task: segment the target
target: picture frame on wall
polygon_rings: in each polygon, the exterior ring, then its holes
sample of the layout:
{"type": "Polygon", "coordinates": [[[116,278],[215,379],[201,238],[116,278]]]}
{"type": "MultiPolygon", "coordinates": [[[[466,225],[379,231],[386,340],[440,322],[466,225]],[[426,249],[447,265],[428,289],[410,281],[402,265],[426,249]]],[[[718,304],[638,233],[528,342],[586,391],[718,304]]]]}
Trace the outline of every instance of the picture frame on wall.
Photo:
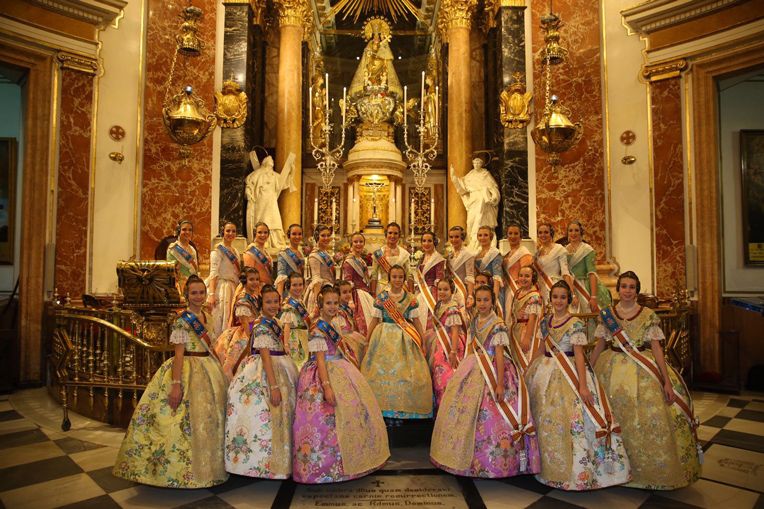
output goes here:
{"type": "Polygon", "coordinates": [[[16,138],[0,137],[0,265],[12,265],[14,261],[14,242],[16,183],[18,142],[16,138]]]}
{"type": "Polygon", "coordinates": [[[744,262],[746,266],[764,266],[764,130],[740,130],[741,185],[741,191],[744,262]]]}

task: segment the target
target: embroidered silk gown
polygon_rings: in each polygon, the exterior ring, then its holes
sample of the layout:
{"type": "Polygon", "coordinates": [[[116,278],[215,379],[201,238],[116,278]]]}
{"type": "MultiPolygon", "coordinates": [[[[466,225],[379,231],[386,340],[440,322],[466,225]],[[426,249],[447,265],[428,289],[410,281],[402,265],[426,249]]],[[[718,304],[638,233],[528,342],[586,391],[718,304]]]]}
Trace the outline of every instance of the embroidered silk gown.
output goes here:
{"type": "Polygon", "coordinates": [[[267,250],[258,248],[256,244],[251,243],[244,252],[243,258],[245,266],[252,267],[258,271],[260,279],[260,285],[274,284],[273,274],[272,276],[273,262],[271,257],[268,253],[267,250]]]}
{"type": "MultiPolygon", "coordinates": [[[[529,250],[524,245],[519,245],[516,249],[512,250],[503,258],[502,265],[502,271],[504,286],[503,298],[504,306],[504,317],[510,317],[512,312],[512,301],[514,296],[513,285],[510,284],[509,279],[511,278],[512,282],[516,283],[521,268],[528,265],[532,264],[533,258],[529,250]]],[[[519,286],[515,283],[514,287],[519,286]]]]}
{"type": "MultiPolygon", "coordinates": [[[[626,353],[606,348],[596,361],[595,370],[609,397],[614,415],[621,426],[624,443],[631,464],[633,480],[627,486],[649,489],[674,489],[686,486],[700,478],[701,468],[696,439],[688,420],[676,404],[666,405],[662,385],[645,370],[634,362],[626,353]]],[[[650,345],[653,340],[663,342],[665,337],[660,327],[660,319],[651,309],[641,307],[633,318],[623,318],[614,313],[618,323],[645,357],[654,359],[650,345]]],[[[676,371],[667,366],[675,393],[689,402],[691,397],[676,371]]],[[[616,342],[604,325],[599,324],[595,333],[596,338],[604,338],[610,347],[616,342]]]]}
{"type": "Polygon", "coordinates": [[[214,346],[214,351],[220,362],[224,372],[229,381],[237,370],[238,366],[242,359],[242,354],[246,350],[249,339],[249,331],[243,331],[239,325],[226,329],[218,338],[214,346]]]}
{"type": "MultiPolygon", "coordinates": [[[[581,242],[575,253],[568,255],[568,263],[569,269],[573,277],[585,288],[587,292],[590,292],[589,279],[589,274],[594,273],[596,276],[596,254],[593,248],[585,242],[581,242]]],[[[599,306],[602,309],[612,304],[612,297],[606,286],[597,278],[596,298],[599,306]]],[[[579,313],[587,313],[591,312],[590,305],[587,299],[577,290],[573,290],[578,294],[579,300],[579,313]]]]}
{"type": "MultiPolygon", "coordinates": [[[[537,437],[526,433],[517,436],[514,429],[502,416],[482,372],[476,355],[470,352],[460,364],[447,386],[437,414],[431,442],[430,459],[436,466],[453,474],[472,477],[497,478],[540,472],[540,458],[537,437]]],[[[505,354],[504,371],[500,376],[505,388],[505,399],[517,414],[521,410],[518,386],[519,382],[518,373],[512,361],[504,352],[509,343],[507,328],[493,312],[491,317],[481,330],[477,328],[477,317],[471,322],[472,336],[483,345],[495,370],[494,354],[505,354]]],[[[532,416],[526,415],[528,425],[533,426],[532,416]]]]}
{"type": "MultiPolygon", "coordinates": [[[[543,248],[537,252],[534,260],[538,266],[549,278],[553,284],[560,280],[565,276],[570,275],[570,271],[568,265],[568,254],[566,249],[561,245],[553,242],[548,252],[542,250],[543,248]]],[[[539,288],[544,302],[549,302],[550,289],[545,282],[541,274],[539,274],[539,288]]]]}
{"type": "MultiPolygon", "coordinates": [[[[475,264],[474,253],[463,247],[459,252],[453,252],[448,254],[447,261],[447,266],[449,271],[454,277],[459,279],[463,284],[466,289],[468,284],[474,284],[475,264]]],[[[465,308],[467,295],[464,295],[458,287],[455,295],[455,299],[457,303],[461,308],[465,308]]]]}
{"type": "MultiPolygon", "coordinates": [[[[412,338],[397,324],[384,307],[384,301],[390,299],[388,292],[384,291],[375,299],[374,312],[379,321],[372,334],[361,367],[361,372],[369,383],[376,397],[384,417],[407,419],[428,418],[432,416],[432,384],[429,367],[422,351],[412,338]]],[[[404,291],[401,297],[394,304],[407,321],[412,321],[418,317],[419,308],[416,298],[404,291]]]]}
{"type": "MultiPolygon", "coordinates": [[[[440,403],[445,389],[455,370],[451,366],[448,356],[441,343],[433,326],[426,335],[431,349],[429,354],[432,381],[437,407],[440,403]]],[[[457,356],[460,360],[464,358],[466,334],[466,326],[463,322],[457,303],[453,299],[445,303],[438,301],[435,311],[436,318],[441,324],[446,333],[446,339],[450,348],[452,331],[456,329],[459,335],[457,356]]]]}
{"type": "Polygon", "coordinates": [[[284,351],[282,338],[267,324],[268,319],[262,317],[253,329],[250,354],[240,365],[228,389],[228,402],[226,408],[225,439],[224,451],[225,457],[225,469],[229,472],[245,476],[275,479],[286,479],[292,474],[292,427],[295,405],[295,387],[298,375],[294,363],[284,351]],[[281,402],[276,408],[270,404],[270,391],[265,369],[259,352],[259,348],[268,348],[274,372],[281,394],[281,402]]]}
{"type": "Polygon", "coordinates": [[[512,325],[511,330],[511,340],[512,353],[514,357],[518,362],[520,369],[524,372],[534,353],[534,343],[537,343],[535,331],[530,332],[531,343],[530,348],[527,352],[523,352],[521,346],[522,338],[528,328],[530,319],[532,315],[536,316],[536,327],[543,313],[541,298],[538,292],[534,288],[526,293],[522,293],[519,289],[513,298],[512,305],[511,321],[512,325]]]}
{"type": "Polygon", "coordinates": [[[333,285],[335,282],[335,266],[331,256],[327,251],[313,251],[308,257],[307,261],[310,273],[310,280],[305,295],[305,304],[309,314],[313,315],[317,313],[317,298],[321,289],[326,285],[333,285]]]}
{"type": "Polygon", "coordinates": [[[300,371],[297,388],[297,403],[293,428],[293,477],[296,482],[312,484],[338,482],[358,478],[380,468],[390,456],[386,428],[379,406],[369,385],[355,366],[343,357],[333,339],[318,327],[314,327],[311,332],[309,347],[312,356],[300,371]],[[329,380],[336,399],[336,405],[332,406],[324,400],[324,395],[315,357],[315,352],[324,352],[329,380]]]}
{"type": "Polygon", "coordinates": [[[228,326],[231,320],[231,314],[234,301],[233,299],[239,282],[240,267],[239,262],[239,252],[234,248],[226,248],[223,244],[219,244],[210,254],[210,272],[207,281],[216,280],[215,294],[216,302],[212,312],[212,331],[216,336],[222,333],[228,326]],[[232,255],[235,261],[230,260],[232,255]]]}
{"type": "Polygon", "coordinates": [[[366,340],[365,336],[358,332],[356,324],[354,319],[352,310],[346,306],[341,304],[336,317],[333,319],[332,324],[343,339],[353,351],[358,361],[362,361],[366,347],[366,340]]]}
{"type": "MultiPolygon", "coordinates": [[[[525,377],[530,391],[531,405],[536,424],[541,456],[541,472],[536,477],[539,482],[559,489],[579,491],[596,489],[624,483],[630,481],[630,466],[620,434],[615,433],[597,438],[596,434],[600,427],[587,412],[579,396],[578,387],[573,388],[565,373],[549,350],[535,359],[525,377]]],[[[584,322],[572,316],[566,322],[554,327],[550,325],[551,314],[544,318],[546,331],[559,350],[567,356],[576,374],[573,345],[585,346],[587,342],[584,322]]],[[[587,363],[587,387],[601,409],[596,377],[587,363]]]]}
{"type": "Polygon", "coordinates": [[[171,344],[183,344],[187,353],[200,355],[184,355],[181,378],[183,391],[181,402],[174,412],[169,406],[168,397],[171,389],[173,358],[168,359],[159,368],[148,384],[136,408],[116,459],[113,471],[115,476],[148,485],[177,488],[204,488],[223,483],[228,479],[223,459],[223,440],[227,382],[217,359],[187,322],[180,318],[174,323],[170,338],[171,344]]]}
{"type": "Polygon", "coordinates": [[[377,296],[384,291],[389,289],[389,275],[379,264],[378,259],[384,254],[390,266],[399,265],[404,269],[406,279],[408,279],[411,273],[410,268],[410,253],[402,247],[398,247],[398,256],[391,256],[386,246],[375,250],[372,256],[372,265],[370,279],[377,282],[376,290],[377,296]]]}
{"type": "Polygon", "coordinates": [[[277,274],[274,284],[277,285],[282,281],[287,280],[290,275],[295,272],[304,275],[304,270],[305,260],[303,254],[288,247],[278,253],[277,260],[277,274]]]}
{"type": "MultiPolygon", "coordinates": [[[[287,338],[288,350],[289,355],[295,363],[298,370],[307,362],[308,356],[308,325],[296,308],[289,303],[289,297],[284,300],[279,317],[280,320],[284,326],[289,325],[290,327],[289,337],[287,338]]],[[[303,304],[298,299],[298,304],[303,304]]],[[[306,311],[308,310],[303,306],[306,311]]]]}
{"type": "Polygon", "coordinates": [[[167,261],[175,262],[178,269],[178,277],[177,284],[180,294],[183,295],[187,279],[193,274],[198,274],[198,255],[196,249],[189,244],[188,248],[183,248],[177,241],[172,243],[168,247],[166,257],[167,261]]]}
{"type": "Polygon", "coordinates": [[[369,268],[364,259],[350,254],[344,260],[342,266],[342,278],[352,284],[353,290],[352,289],[354,308],[354,320],[358,331],[365,337],[368,331],[367,327],[372,317],[372,311],[374,302],[374,298],[371,294],[369,274],[369,268]]]}

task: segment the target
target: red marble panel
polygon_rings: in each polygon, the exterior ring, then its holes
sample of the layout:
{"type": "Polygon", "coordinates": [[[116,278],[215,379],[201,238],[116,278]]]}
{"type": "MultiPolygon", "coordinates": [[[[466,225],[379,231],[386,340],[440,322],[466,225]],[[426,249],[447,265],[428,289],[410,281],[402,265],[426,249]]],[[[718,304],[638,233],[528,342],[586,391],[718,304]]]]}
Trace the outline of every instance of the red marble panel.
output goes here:
{"type": "MultiPolygon", "coordinates": [[[[209,253],[211,232],[212,135],[192,147],[192,155],[184,159],[179,154],[179,147],[168,135],[162,119],[162,107],[166,90],[165,86],[175,50],[175,37],[181,22],[181,10],[186,4],[182,2],[168,2],[164,0],[149,0],[149,19],[147,30],[143,172],[141,214],[141,258],[152,260],[158,241],[172,233],[179,219],[190,219],[194,225],[194,238],[202,263],[206,262],[209,253]]],[[[213,109],[215,22],[216,4],[215,0],[195,0],[193,5],[204,10],[198,33],[206,46],[200,56],[190,58],[178,57],[172,93],[177,93],[186,85],[192,85],[195,93],[204,100],[208,109],[213,109]]]]}
{"type": "Polygon", "coordinates": [[[89,212],[89,188],[92,114],[93,104],[93,76],[88,74],[64,68],[61,75],[60,131],[56,226],[55,285],[59,294],[64,296],[68,294],[77,299],[86,291],[87,243],[89,212]]]}
{"type": "Polygon", "coordinates": [[[683,156],[680,79],[676,78],[655,82],[650,85],[652,122],[654,179],[655,244],[656,248],[656,294],[661,297],[671,297],[676,289],[686,287],[685,266],[685,236],[683,156]]]}
{"type": "MultiPolygon", "coordinates": [[[[554,2],[554,12],[562,17],[561,44],[569,50],[567,62],[553,67],[553,93],[559,96],[563,105],[570,110],[572,122],[581,121],[585,127],[581,141],[562,156],[561,164],[555,170],[551,167],[544,152],[536,148],[536,200],[538,221],[550,221],[557,226],[563,236],[567,221],[578,219],[585,226],[585,238],[596,250],[600,261],[604,260],[606,250],[605,221],[605,159],[604,155],[599,2],[574,0],[558,0],[554,2]]],[[[534,56],[534,102],[536,111],[542,111],[544,106],[544,89],[542,57],[544,46],[543,34],[540,28],[540,18],[549,11],[548,0],[532,0],[531,9],[533,33],[531,42],[534,56]]]]}

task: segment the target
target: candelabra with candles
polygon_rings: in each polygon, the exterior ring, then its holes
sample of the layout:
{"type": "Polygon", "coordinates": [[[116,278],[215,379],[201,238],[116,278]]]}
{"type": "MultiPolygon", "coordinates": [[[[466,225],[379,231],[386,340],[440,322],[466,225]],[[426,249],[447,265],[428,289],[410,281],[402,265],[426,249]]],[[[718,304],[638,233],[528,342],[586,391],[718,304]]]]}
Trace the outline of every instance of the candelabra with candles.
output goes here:
{"type": "MultiPolygon", "coordinates": [[[[346,87],[343,87],[343,98],[340,104],[341,114],[341,135],[339,144],[332,149],[331,144],[331,135],[334,126],[330,120],[329,76],[326,72],[324,82],[325,92],[324,96],[323,119],[320,128],[324,140],[315,140],[313,129],[313,110],[314,112],[313,85],[309,90],[309,139],[312,150],[312,156],[317,162],[317,168],[321,175],[322,184],[321,193],[330,193],[336,170],[343,155],[345,139],[347,102],[346,87]]],[[[337,203],[333,198],[331,202],[332,217],[331,222],[333,247],[335,247],[338,239],[337,233],[339,229],[339,214],[337,214],[337,203]]],[[[314,229],[319,223],[316,209],[314,229]]]]}
{"type": "Polygon", "coordinates": [[[415,215],[415,202],[421,203],[425,195],[425,183],[431,167],[430,161],[434,160],[437,155],[437,147],[439,136],[439,86],[434,86],[434,95],[431,95],[433,86],[428,80],[430,91],[426,95],[425,86],[426,80],[424,71],[421,75],[421,93],[419,113],[419,119],[416,126],[418,138],[418,149],[413,147],[409,144],[408,135],[407,86],[404,87],[403,114],[403,136],[405,147],[405,154],[409,162],[409,167],[413,173],[415,186],[411,193],[409,230],[410,230],[409,244],[413,248],[415,244],[416,229],[434,230],[434,197],[430,201],[429,222],[421,215],[415,215]]]}

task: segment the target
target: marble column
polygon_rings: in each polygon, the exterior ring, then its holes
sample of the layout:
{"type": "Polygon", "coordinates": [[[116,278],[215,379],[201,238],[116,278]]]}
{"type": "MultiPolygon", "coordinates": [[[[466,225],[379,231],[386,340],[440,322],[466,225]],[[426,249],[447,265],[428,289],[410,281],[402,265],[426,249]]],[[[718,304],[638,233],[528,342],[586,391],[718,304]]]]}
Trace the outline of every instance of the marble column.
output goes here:
{"type": "Polygon", "coordinates": [[[301,222],[301,211],[302,171],[301,165],[302,143],[302,39],[308,13],[308,6],[304,0],[276,0],[280,30],[278,87],[277,94],[277,114],[276,159],[277,171],[281,171],[290,152],[295,154],[294,181],[296,192],[284,191],[278,200],[285,232],[289,224],[301,222]]]}
{"type": "MultiPolygon", "coordinates": [[[[265,45],[261,21],[263,8],[254,2],[238,0],[229,0],[224,3],[225,12],[223,77],[224,81],[232,79],[236,81],[248,98],[248,108],[246,121],[241,127],[221,129],[219,219],[236,223],[239,232],[245,232],[245,212],[246,208],[245,187],[245,178],[250,170],[248,153],[254,145],[263,145],[263,113],[265,65],[264,67],[265,45]]],[[[245,235],[249,237],[249,231],[245,235]]]]}
{"type": "Polygon", "coordinates": [[[499,160],[492,172],[499,185],[502,196],[498,221],[502,233],[509,224],[520,224],[523,236],[528,238],[529,208],[528,175],[528,141],[527,128],[512,129],[504,127],[501,122],[499,96],[503,91],[507,90],[514,80],[512,75],[517,73],[522,83],[526,83],[525,70],[525,27],[524,22],[525,6],[522,1],[517,5],[500,7],[494,17],[495,27],[488,33],[487,84],[486,103],[488,139],[499,160]]]}
{"type": "MultiPolygon", "coordinates": [[[[476,6],[476,0],[442,0],[440,14],[443,18],[446,38],[448,42],[448,113],[447,117],[448,129],[447,137],[448,165],[453,167],[457,176],[463,176],[471,167],[470,159],[472,154],[472,132],[470,73],[470,38],[471,18],[476,6]]],[[[449,178],[447,203],[448,211],[448,226],[459,225],[466,225],[466,211],[460,197],[449,178]]]]}

